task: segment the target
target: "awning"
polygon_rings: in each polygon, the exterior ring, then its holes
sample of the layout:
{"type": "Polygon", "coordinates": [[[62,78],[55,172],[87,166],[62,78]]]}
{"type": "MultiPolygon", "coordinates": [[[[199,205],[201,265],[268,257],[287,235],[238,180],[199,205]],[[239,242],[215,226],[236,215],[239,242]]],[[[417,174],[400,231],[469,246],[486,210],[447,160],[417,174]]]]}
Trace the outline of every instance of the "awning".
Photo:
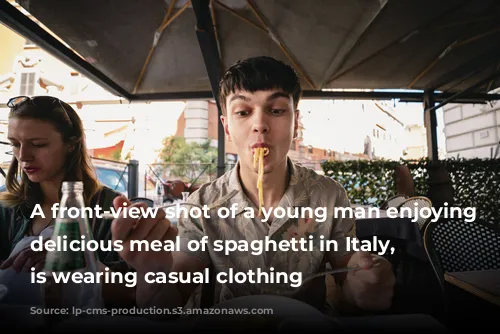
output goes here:
{"type": "Polygon", "coordinates": [[[127,136],[129,124],[127,124],[118,127],[112,130],[108,130],[107,132],[95,131],[97,132],[90,131],[86,132],[86,139],[87,149],[93,149],[106,148],[111,147],[117,145],[121,141],[125,140],[126,136],[127,136]]]}
{"type": "MultiPolygon", "coordinates": [[[[483,95],[499,86],[500,52],[500,2],[493,0],[448,0],[444,1],[426,0],[389,1],[385,0],[318,0],[314,1],[292,0],[213,0],[207,8],[208,0],[179,1],[151,0],[144,1],[58,0],[18,1],[20,5],[69,46],[58,42],[36,24],[25,21],[19,16],[19,11],[6,3],[0,5],[0,19],[40,44],[111,91],[130,100],[211,98],[211,85],[206,65],[213,66],[208,72],[220,72],[238,59],[260,55],[273,56],[290,64],[298,71],[307,96],[351,96],[355,98],[382,98],[390,96],[383,92],[353,92],[325,93],[324,89],[342,89],[393,90],[397,89],[432,90],[444,92],[437,100],[472,87],[463,98],[489,99],[483,95]]],[[[391,97],[398,96],[409,99],[424,98],[421,93],[405,95],[391,92],[391,97]]]]}

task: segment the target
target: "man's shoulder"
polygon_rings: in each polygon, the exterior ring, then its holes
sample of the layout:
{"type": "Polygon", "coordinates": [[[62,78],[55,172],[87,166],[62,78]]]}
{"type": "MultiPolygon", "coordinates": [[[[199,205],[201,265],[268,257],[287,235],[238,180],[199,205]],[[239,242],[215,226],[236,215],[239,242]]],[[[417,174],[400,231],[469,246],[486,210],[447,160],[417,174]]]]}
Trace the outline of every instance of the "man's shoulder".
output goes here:
{"type": "Polygon", "coordinates": [[[230,191],[229,186],[229,182],[230,176],[233,171],[232,169],[221,176],[214,180],[203,184],[195,191],[189,196],[188,202],[201,205],[209,205],[214,202],[228,194],[230,191]]]}
{"type": "Polygon", "coordinates": [[[311,168],[300,165],[295,164],[298,181],[308,188],[311,191],[325,191],[329,194],[344,194],[346,191],[344,187],[340,183],[334,179],[330,177],[320,174],[311,168]]]}

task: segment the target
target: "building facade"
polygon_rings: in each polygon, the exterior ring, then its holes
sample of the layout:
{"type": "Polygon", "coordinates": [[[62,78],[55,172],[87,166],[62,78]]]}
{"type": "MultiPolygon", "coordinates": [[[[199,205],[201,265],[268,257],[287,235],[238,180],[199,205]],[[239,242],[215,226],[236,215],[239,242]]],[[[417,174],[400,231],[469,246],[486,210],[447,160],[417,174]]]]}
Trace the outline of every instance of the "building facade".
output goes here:
{"type": "Polygon", "coordinates": [[[449,104],[443,107],[444,111],[444,116],[447,157],[474,158],[493,158],[495,157],[500,158],[499,148],[500,142],[500,101],[493,101],[493,102],[479,105],[469,104],[449,104]]]}

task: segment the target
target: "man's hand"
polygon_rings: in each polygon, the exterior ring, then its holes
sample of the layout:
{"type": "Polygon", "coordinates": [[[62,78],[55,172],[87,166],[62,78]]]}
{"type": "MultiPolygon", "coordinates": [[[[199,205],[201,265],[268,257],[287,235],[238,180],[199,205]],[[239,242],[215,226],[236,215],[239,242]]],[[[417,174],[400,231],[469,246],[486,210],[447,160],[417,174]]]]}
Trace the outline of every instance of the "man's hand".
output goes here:
{"type": "Polygon", "coordinates": [[[395,277],[392,271],[392,266],[385,258],[373,255],[367,252],[360,251],[353,254],[348,263],[348,267],[358,266],[364,269],[351,271],[347,275],[344,287],[346,293],[358,308],[365,310],[387,310],[391,305],[392,299],[394,291],[395,277]]]}
{"type": "MultiPolygon", "coordinates": [[[[113,220],[111,228],[113,241],[122,240],[123,250],[119,252],[120,256],[139,273],[144,274],[151,271],[170,271],[172,264],[172,256],[171,252],[158,251],[131,251],[131,240],[146,240],[149,244],[154,240],[158,240],[162,242],[166,240],[170,240],[174,241],[177,235],[177,228],[171,225],[168,219],[167,220],[165,210],[159,209],[155,218],[150,217],[146,218],[140,217],[139,219],[131,218],[128,214],[126,219],[122,216],[113,220]]],[[[124,197],[121,196],[114,199],[113,204],[116,210],[121,206],[126,212],[130,207],[147,208],[146,203],[135,203],[133,204],[124,197]]]]}
{"type": "MultiPolygon", "coordinates": [[[[177,235],[177,228],[171,225],[164,210],[159,209],[155,218],[152,217],[135,219],[127,215],[127,219],[122,216],[113,220],[111,228],[113,242],[118,240],[122,241],[123,250],[118,253],[125,261],[137,271],[138,277],[138,283],[135,292],[135,302],[138,307],[149,307],[169,301],[173,303],[178,299],[176,290],[168,289],[170,285],[156,284],[148,284],[144,279],[144,275],[149,272],[163,272],[167,273],[171,270],[173,261],[172,253],[164,251],[131,251],[131,242],[134,240],[144,240],[150,243],[155,240],[163,242],[167,240],[174,241],[177,235]],[[161,289],[166,287],[166,292],[161,289]],[[164,298],[166,294],[170,298],[164,298]]],[[[146,203],[136,203],[132,205],[130,201],[123,197],[116,197],[113,202],[115,209],[123,206],[123,210],[127,210],[131,207],[147,207],[146,203]]]]}

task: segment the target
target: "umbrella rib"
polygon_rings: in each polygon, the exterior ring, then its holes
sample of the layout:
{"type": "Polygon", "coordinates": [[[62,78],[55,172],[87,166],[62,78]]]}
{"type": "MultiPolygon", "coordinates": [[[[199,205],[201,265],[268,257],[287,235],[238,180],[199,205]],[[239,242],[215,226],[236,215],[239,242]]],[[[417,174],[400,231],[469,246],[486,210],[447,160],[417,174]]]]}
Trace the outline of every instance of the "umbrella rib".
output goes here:
{"type": "Polygon", "coordinates": [[[439,20],[443,17],[452,13],[460,9],[471,1],[463,0],[458,6],[454,6],[452,9],[440,14],[436,17],[432,18],[424,24],[419,25],[409,34],[405,34],[394,40],[392,42],[371,54],[365,58],[339,73],[335,73],[325,84],[326,85],[330,84],[337,79],[354,70],[385,51],[405,41],[411,37],[415,33],[419,33],[422,31],[428,31],[432,28],[431,25],[434,21],[439,20]]]}
{"type": "Polygon", "coordinates": [[[258,19],[261,23],[266,29],[271,38],[276,42],[288,58],[294,65],[297,69],[304,77],[308,83],[312,87],[310,88],[316,89],[316,88],[311,79],[308,75],[301,67],[283,42],[267,23],[263,15],[256,6],[251,0],[247,0],[247,2],[258,19]]]}
{"type": "Polygon", "coordinates": [[[160,29],[163,31],[164,28],[163,27],[168,21],[172,13],[174,8],[177,1],[178,0],[172,0],[169,5],[167,12],[161,25],[160,24],[160,29]]]}
{"type": "Polygon", "coordinates": [[[500,26],[494,29],[483,33],[467,39],[457,43],[456,47],[465,45],[474,41],[488,36],[492,34],[496,33],[500,31],[500,26]]]}
{"type": "Polygon", "coordinates": [[[498,28],[483,33],[469,38],[459,42],[454,43],[449,46],[429,65],[418,75],[412,81],[408,86],[410,89],[433,67],[443,58],[453,50],[461,46],[468,44],[477,40],[483,38],[500,31],[500,27],[496,27],[498,28]]]}
{"type": "Polygon", "coordinates": [[[220,40],[218,35],[216,19],[215,15],[214,0],[210,0],[210,7],[212,23],[214,34],[218,50],[220,62],[222,66],[222,56],[220,44],[220,40]]]}
{"type": "Polygon", "coordinates": [[[147,56],[135,85],[133,92],[135,94],[139,86],[142,82],[143,77],[151,59],[156,49],[158,43],[160,39],[165,28],[171,23],[188,7],[192,0],[189,0],[174,14],[170,17],[171,12],[172,13],[176,0],[173,0],[170,4],[166,14],[162,23],[155,33],[156,36],[152,46],[149,51],[148,56],[147,56]]]}
{"type": "Polygon", "coordinates": [[[234,15],[238,18],[247,23],[251,25],[257,29],[267,34],[268,32],[266,29],[251,21],[240,14],[234,10],[218,0],[214,0],[217,4],[230,13],[234,15]]]}
{"type": "Polygon", "coordinates": [[[408,86],[408,89],[411,89],[424,75],[438,63],[441,58],[442,58],[455,47],[456,43],[457,42],[455,42],[445,48],[428,66],[424,69],[412,80],[408,86]]]}
{"type": "MultiPolygon", "coordinates": [[[[487,89],[486,88],[486,93],[488,93],[490,91],[491,87],[493,84],[495,80],[496,79],[492,79],[489,83],[487,89]]],[[[496,68],[496,70],[500,70],[500,62],[499,62],[496,68]]]]}

